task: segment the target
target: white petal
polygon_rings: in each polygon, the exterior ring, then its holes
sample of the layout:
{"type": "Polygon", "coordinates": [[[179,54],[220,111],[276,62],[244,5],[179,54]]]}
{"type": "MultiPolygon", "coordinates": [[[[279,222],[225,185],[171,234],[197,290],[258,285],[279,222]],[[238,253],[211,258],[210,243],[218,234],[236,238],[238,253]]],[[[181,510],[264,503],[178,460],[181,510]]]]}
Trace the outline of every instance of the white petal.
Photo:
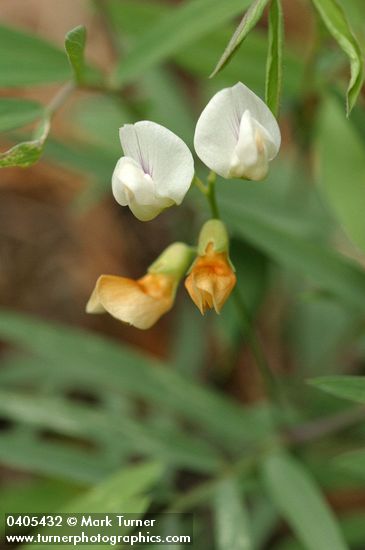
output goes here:
{"type": "Polygon", "coordinates": [[[137,161],[129,157],[122,157],[118,162],[114,171],[112,179],[112,188],[113,194],[118,203],[124,206],[128,206],[136,217],[142,221],[148,221],[154,218],[165,208],[174,204],[172,200],[160,197],[156,195],[156,186],[150,175],[145,173],[137,161]]]}
{"type": "Polygon", "coordinates": [[[129,205],[128,205],[131,211],[137,219],[144,222],[152,220],[160,214],[164,208],[164,207],[152,205],[142,205],[133,199],[132,198],[129,205]]]}
{"type": "Polygon", "coordinates": [[[230,177],[231,162],[240,137],[241,120],[245,112],[249,111],[251,116],[267,133],[271,143],[268,160],[272,160],[279,150],[281,139],[279,127],[275,118],[265,103],[241,82],[232,87],[224,89],[215,94],[203,111],[197,123],[194,140],[195,149],[201,160],[210,168],[223,177],[230,177]]]}
{"type": "Polygon", "coordinates": [[[271,158],[275,150],[275,145],[271,139],[271,137],[264,127],[252,117],[250,111],[247,110],[243,115],[241,121],[238,141],[235,148],[232,156],[229,177],[244,178],[254,180],[260,180],[267,176],[269,159],[271,158]]]}
{"type": "Polygon", "coordinates": [[[120,138],[125,155],[135,160],[141,167],[144,173],[150,175],[155,184],[155,192],[156,196],[168,198],[177,204],[181,203],[191,184],[194,174],[194,164],[192,154],[185,143],[171,131],[158,124],[148,121],[140,121],[133,125],[125,125],[120,130],[120,138]]]}

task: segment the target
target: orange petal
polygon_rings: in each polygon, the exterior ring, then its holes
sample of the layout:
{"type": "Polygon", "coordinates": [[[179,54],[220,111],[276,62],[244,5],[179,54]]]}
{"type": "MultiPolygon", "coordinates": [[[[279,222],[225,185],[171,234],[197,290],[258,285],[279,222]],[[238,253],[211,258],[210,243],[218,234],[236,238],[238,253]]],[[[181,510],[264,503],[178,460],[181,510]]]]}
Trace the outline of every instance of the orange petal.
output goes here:
{"type": "Polygon", "coordinates": [[[219,314],[223,306],[233,289],[236,283],[236,277],[224,253],[213,253],[210,249],[207,254],[198,258],[185,282],[186,288],[190,296],[203,315],[207,309],[214,309],[219,314]]]}
{"type": "Polygon", "coordinates": [[[87,313],[98,313],[106,311],[119,320],[132,325],[140,329],[147,329],[154,325],[163,314],[170,310],[173,305],[176,287],[176,282],[172,277],[164,274],[148,274],[137,281],[127,278],[109,275],[102,275],[98,280],[86,308],[87,313]]]}

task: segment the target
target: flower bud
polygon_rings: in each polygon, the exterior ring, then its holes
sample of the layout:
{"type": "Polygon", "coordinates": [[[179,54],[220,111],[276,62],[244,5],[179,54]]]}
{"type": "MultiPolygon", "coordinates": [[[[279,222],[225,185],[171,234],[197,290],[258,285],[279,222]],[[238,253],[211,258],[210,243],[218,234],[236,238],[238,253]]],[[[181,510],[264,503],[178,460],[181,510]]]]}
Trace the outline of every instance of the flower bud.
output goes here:
{"type": "Polygon", "coordinates": [[[214,219],[208,221],[203,227],[200,233],[198,247],[198,256],[193,265],[188,276],[185,281],[185,286],[191,298],[203,315],[207,309],[214,309],[219,313],[232,291],[236,283],[236,277],[234,273],[234,269],[229,259],[229,244],[227,231],[223,223],[218,220],[214,219]]]}
{"type": "Polygon", "coordinates": [[[165,250],[149,268],[147,274],[138,280],[110,275],[100,275],[86,307],[87,313],[102,313],[107,312],[119,320],[141,329],[147,329],[154,325],[162,315],[168,312],[173,307],[178,284],[185,273],[192,259],[192,251],[188,246],[182,243],[174,243],[165,250]]]}

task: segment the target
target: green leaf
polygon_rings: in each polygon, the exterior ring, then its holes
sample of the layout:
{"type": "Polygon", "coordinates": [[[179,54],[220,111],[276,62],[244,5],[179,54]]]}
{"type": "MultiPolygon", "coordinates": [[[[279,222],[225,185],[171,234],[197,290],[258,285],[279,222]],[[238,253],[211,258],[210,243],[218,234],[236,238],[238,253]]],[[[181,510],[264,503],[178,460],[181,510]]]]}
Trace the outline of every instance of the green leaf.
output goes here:
{"type": "MultiPolygon", "coordinates": [[[[240,57],[233,57],[229,65],[214,80],[207,83],[209,96],[223,87],[231,86],[233,82],[241,80],[258,94],[264,88],[264,77],[262,69],[267,56],[267,40],[266,32],[253,29],[245,42],[245,62],[243,66],[240,57]]],[[[140,36],[144,33],[146,29],[154,25],[171,11],[171,5],[147,0],[113,0],[109,0],[107,7],[110,21],[116,31],[120,33],[121,43],[125,42],[125,34],[140,36]]],[[[212,31],[190,42],[173,54],[173,60],[186,71],[205,79],[207,75],[207,67],[214,66],[232,35],[234,29],[230,23],[225,25],[217,27],[212,31]]],[[[294,96],[301,85],[303,65],[293,51],[287,49],[283,54],[283,61],[285,68],[285,85],[284,92],[289,96],[294,96]]],[[[241,7],[238,13],[244,9],[244,5],[241,1],[241,7]]]]}
{"type": "Polygon", "coordinates": [[[236,479],[228,479],[220,482],[217,488],[214,502],[214,506],[216,522],[216,528],[217,550],[253,550],[249,526],[249,521],[243,501],[238,490],[236,479]]]}
{"type": "Polygon", "coordinates": [[[350,305],[357,310],[363,310],[365,306],[365,272],[354,262],[346,258],[325,244],[321,243],[319,238],[313,238],[313,220],[309,226],[308,221],[303,214],[303,207],[292,207],[283,200],[273,199],[268,188],[249,182],[241,183],[230,182],[229,189],[226,185],[220,199],[220,205],[223,216],[227,219],[233,231],[266,253],[276,261],[300,274],[310,278],[319,288],[332,293],[350,305]]]}
{"type": "Polygon", "coordinates": [[[81,25],[71,30],[66,34],[65,41],[65,47],[68,57],[70,63],[74,73],[75,81],[80,84],[83,80],[85,68],[84,52],[86,43],[87,33],[85,26],[81,25]]]}
{"type": "Polygon", "coordinates": [[[219,73],[228,62],[245,39],[249,33],[255,26],[261,17],[266,6],[269,0],[254,0],[245,14],[230,40],[215,68],[209,77],[211,78],[219,73]]]}
{"type": "Polygon", "coordinates": [[[196,308],[192,308],[190,303],[186,303],[180,308],[176,322],[176,328],[170,352],[171,358],[170,360],[175,369],[183,376],[194,378],[198,378],[205,362],[205,356],[207,349],[207,343],[204,338],[205,330],[205,326],[202,322],[201,315],[196,308]]]}
{"type": "Polygon", "coordinates": [[[155,68],[146,72],[141,79],[140,84],[140,88],[149,100],[148,104],[145,109],[149,119],[161,124],[178,134],[189,146],[193,147],[193,138],[195,125],[195,121],[192,115],[192,111],[179,81],[169,72],[160,68],[155,68]]]}
{"type": "Polygon", "coordinates": [[[219,27],[240,12],[248,0],[209,0],[190,0],[171,10],[144,33],[140,37],[125,59],[121,61],[116,71],[115,79],[118,84],[127,84],[143,74],[148,68],[165,61],[179,51],[183,50],[187,45],[219,27]]]}
{"type": "MultiPolygon", "coordinates": [[[[84,389],[99,387],[115,392],[122,391],[145,400],[151,404],[164,407],[195,424],[217,438],[221,444],[226,443],[237,451],[239,441],[243,444],[260,440],[272,432],[271,415],[267,407],[244,408],[172,371],[169,367],[138,353],[130,347],[120,345],[90,333],[56,324],[45,323],[35,318],[2,311],[0,315],[0,336],[32,352],[40,359],[39,368],[44,373],[50,372],[50,365],[54,366],[52,370],[53,378],[61,377],[84,389]],[[185,405],[189,395],[189,408],[185,405]]],[[[34,377],[34,372],[29,372],[30,380],[34,377]]]]}
{"type": "Polygon", "coordinates": [[[89,451],[76,449],[60,443],[46,441],[30,437],[28,433],[4,433],[0,438],[0,463],[11,468],[44,476],[86,484],[94,483],[102,479],[114,470],[115,466],[107,463],[101,454],[91,455],[89,451]]]}
{"type": "Polygon", "coordinates": [[[308,382],[313,386],[337,397],[361,403],[365,403],[365,377],[355,376],[335,375],[337,376],[325,376],[312,379],[308,382]]]}
{"type": "Polygon", "coordinates": [[[70,70],[65,53],[51,44],[33,35],[24,32],[20,30],[7,27],[0,25],[0,50],[2,54],[0,57],[0,87],[22,87],[24,86],[66,81],[70,78],[70,70]]]}
{"type": "Polygon", "coordinates": [[[254,548],[264,548],[272,534],[275,530],[278,523],[278,515],[277,511],[271,502],[267,499],[266,495],[260,492],[260,494],[255,497],[253,501],[253,507],[251,515],[251,529],[254,548]]]}
{"type": "Polygon", "coordinates": [[[356,451],[348,452],[338,456],[334,459],[333,464],[338,468],[347,472],[354,474],[357,479],[365,480],[365,450],[361,449],[356,451]]]}
{"type": "MultiPolygon", "coordinates": [[[[23,480],[19,483],[16,482],[5,486],[0,490],[0,514],[3,516],[10,511],[13,513],[42,513],[46,510],[50,513],[54,512],[62,506],[68,501],[76,496],[79,491],[76,487],[63,482],[45,480],[27,481],[23,480]]],[[[5,529],[5,523],[0,525],[0,535],[3,536],[5,529]]]]}
{"type": "Polygon", "coordinates": [[[43,115],[44,109],[42,105],[35,101],[15,98],[0,98],[0,132],[3,132],[11,130],[27,125],[43,115]]]}
{"type": "Polygon", "coordinates": [[[335,100],[328,98],[324,103],[319,121],[318,144],[319,182],[325,196],[348,236],[361,248],[365,251],[365,221],[363,205],[365,194],[365,147],[357,132],[350,121],[345,118],[335,100]]]}
{"type": "Polygon", "coordinates": [[[0,413],[11,421],[20,422],[38,428],[51,430],[61,435],[81,438],[101,444],[108,440],[119,442],[118,447],[122,447],[131,455],[135,453],[161,458],[168,462],[189,467],[194,470],[209,472],[218,470],[223,463],[219,453],[212,447],[200,439],[176,430],[154,427],[133,419],[125,415],[121,418],[113,416],[95,408],[78,405],[61,398],[47,398],[37,395],[31,396],[21,393],[2,391],[0,395],[0,413]]]}
{"type": "Polygon", "coordinates": [[[50,122],[49,118],[45,118],[36,131],[32,140],[20,143],[5,152],[0,154],[0,168],[13,167],[27,167],[37,162],[42,155],[45,142],[47,138],[50,128],[50,122]]]}
{"type": "Polygon", "coordinates": [[[269,455],[263,462],[263,479],[271,498],[298,538],[303,544],[307,550],[346,550],[347,547],[333,514],[311,476],[304,466],[285,453],[269,455]]]}
{"type": "Polygon", "coordinates": [[[121,470],[90,490],[89,492],[67,505],[64,509],[70,512],[83,512],[102,513],[106,511],[118,513],[122,510],[127,513],[131,513],[135,511],[130,508],[130,504],[134,502],[134,497],[139,496],[144,493],[157,483],[163,472],[163,466],[156,462],[145,462],[134,466],[130,466],[121,470]]]}
{"type": "Polygon", "coordinates": [[[266,72],[265,98],[266,102],[273,113],[276,117],[279,111],[281,90],[282,78],[284,27],[283,14],[281,0],[272,0],[269,13],[269,42],[267,59],[266,72]]]}
{"type": "Polygon", "coordinates": [[[354,35],[348,22],[344,11],[340,5],[334,0],[312,0],[322,19],[328,30],[348,57],[350,61],[351,75],[347,93],[347,115],[349,115],[356,102],[362,87],[364,78],[363,69],[363,55],[357,40],[354,35]]]}
{"type": "Polygon", "coordinates": [[[291,309],[288,321],[289,330],[288,335],[288,341],[291,352],[298,358],[297,369],[301,376],[316,376],[340,371],[343,366],[343,358],[340,350],[345,342],[351,341],[352,335],[361,322],[362,314],[354,314],[353,310],[336,301],[328,299],[328,296],[316,296],[316,298],[298,301],[291,309]]]}
{"type": "MultiPolygon", "coordinates": [[[[76,514],[103,513],[107,512],[112,513],[132,513],[137,515],[137,517],[144,513],[150,504],[150,497],[146,495],[147,491],[155,484],[161,476],[163,469],[158,463],[143,463],[136,466],[130,466],[113,475],[91,489],[85,494],[73,500],[66,505],[59,511],[62,513],[76,514]]],[[[53,545],[33,545],[35,550],[46,549],[52,550],[53,545]]],[[[46,528],[41,530],[41,534],[52,534],[51,528],[46,528]]],[[[104,546],[101,544],[94,545],[95,550],[103,550],[104,546]]],[[[71,545],[65,545],[65,548],[75,548],[71,545]]],[[[25,544],[19,548],[26,548],[25,544]]],[[[62,527],[60,529],[60,535],[62,532],[62,527]]]]}

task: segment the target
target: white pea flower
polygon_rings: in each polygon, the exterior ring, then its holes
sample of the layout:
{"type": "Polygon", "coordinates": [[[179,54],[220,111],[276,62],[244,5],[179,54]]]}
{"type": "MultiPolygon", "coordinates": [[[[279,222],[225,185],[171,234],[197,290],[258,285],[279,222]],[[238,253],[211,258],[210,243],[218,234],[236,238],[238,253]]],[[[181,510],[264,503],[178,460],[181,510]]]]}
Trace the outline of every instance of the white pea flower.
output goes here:
{"type": "Polygon", "coordinates": [[[268,107],[259,97],[239,81],[234,87],[224,89],[215,94],[203,111],[197,123],[194,140],[194,145],[198,156],[210,169],[225,178],[243,178],[253,180],[261,180],[267,175],[269,162],[276,156],[279,150],[281,141],[280,129],[276,120],[268,107]]]}
{"type": "Polygon", "coordinates": [[[113,194],[117,202],[123,206],[128,206],[135,216],[142,221],[148,221],[156,217],[162,210],[175,204],[180,205],[191,184],[194,174],[194,164],[192,155],[188,147],[181,139],[168,129],[156,123],[149,121],[141,121],[134,124],[127,124],[120,128],[120,140],[125,155],[119,159],[115,168],[112,179],[112,186],[113,194]]]}

